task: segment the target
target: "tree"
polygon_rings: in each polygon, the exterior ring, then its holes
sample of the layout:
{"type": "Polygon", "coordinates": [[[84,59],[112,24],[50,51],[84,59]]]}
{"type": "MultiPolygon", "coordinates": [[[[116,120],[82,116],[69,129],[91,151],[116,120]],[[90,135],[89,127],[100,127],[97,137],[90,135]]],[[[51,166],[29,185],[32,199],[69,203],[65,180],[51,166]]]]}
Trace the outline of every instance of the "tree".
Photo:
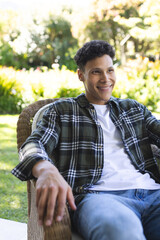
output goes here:
{"type": "Polygon", "coordinates": [[[160,1],[142,0],[122,0],[124,1],[116,0],[118,1],[110,0],[107,1],[103,0],[98,0],[94,2],[92,15],[90,15],[89,21],[84,30],[85,34],[84,41],[88,40],[97,39],[102,39],[107,41],[116,47],[117,58],[120,58],[120,54],[121,44],[126,37],[133,43],[134,47],[134,51],[139,53],[142,55],[152,52],[154,53],[155,46],[157,47],[159,46],[160,30],[160,14],[158,10],[160,7],[160,1]]]}
{"type": "Polygon", "coordinates": [[[66,20],[63,17],[59,16],[52,15],[50,14],[48,19],[42,20],[42,22],[38,22],[35,18],[34,21],[35,27],[33,31],[32,29],[31,36],[31,40],[29,44],[28,45],[28,60],[30,65],[34,67],[37,66],[42,66],[44,65],[48,67],[51,67],[53,63],[58,63],[61,69],[62,65],[64,65],[70,69],[75,69],[75,65],[73,64],[72,53],[72,48],[74,52],[75,50],[76,52],[77,41],[72,35],[71,28],[71,24],[66,20]]]}
{"type": "Polygon", "coordinates": [[[6,11],[0,10],[0,17],[1,15],[0,22],[0,65],[11,66],[12,66],[18,69],[19,68],[21,68],[28,67],[26,59],[26,55],[23,53],[17,53],[14,47],[14,42],[18,39],[21,34],[17,22],[21,22],[19,21],[18,20],[19,17],[15,12],[11,11],[6,11]]]}

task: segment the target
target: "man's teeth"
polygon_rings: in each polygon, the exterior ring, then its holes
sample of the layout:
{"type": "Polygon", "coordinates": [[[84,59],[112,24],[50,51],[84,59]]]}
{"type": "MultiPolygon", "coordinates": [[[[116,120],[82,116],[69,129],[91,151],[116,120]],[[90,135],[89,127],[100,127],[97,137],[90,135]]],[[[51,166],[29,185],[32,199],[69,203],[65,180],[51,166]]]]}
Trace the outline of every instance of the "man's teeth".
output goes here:
{"type": "Polygon", "coordinates": [[[112,86],[112,84],[109,85],[101,87],[97,87],[100,88],[104,88],[104,89],[112,86]]]}

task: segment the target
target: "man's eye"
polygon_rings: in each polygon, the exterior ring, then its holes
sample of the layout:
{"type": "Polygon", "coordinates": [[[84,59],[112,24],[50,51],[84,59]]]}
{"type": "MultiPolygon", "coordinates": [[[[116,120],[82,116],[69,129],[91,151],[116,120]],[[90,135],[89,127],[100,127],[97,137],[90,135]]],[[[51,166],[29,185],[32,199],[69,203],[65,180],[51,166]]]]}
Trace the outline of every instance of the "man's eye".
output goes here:
{"type": "Polygon", "coordinates": [[[108,72],[114,72],[114,69],[109,69],[108,72]]]}
{"type": "Polygon", "coordinates": [[[96,70],[92,71],[92,74],[100,74],[100,71],[99,70],[96,70]]]}

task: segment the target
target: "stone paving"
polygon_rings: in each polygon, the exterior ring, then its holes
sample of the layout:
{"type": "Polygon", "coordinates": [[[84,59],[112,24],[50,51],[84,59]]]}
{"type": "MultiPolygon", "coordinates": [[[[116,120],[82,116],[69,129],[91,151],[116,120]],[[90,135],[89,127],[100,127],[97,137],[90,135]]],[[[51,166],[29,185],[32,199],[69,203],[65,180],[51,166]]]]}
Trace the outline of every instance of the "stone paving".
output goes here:
{"type": "Polygon", "coordinates": [[[27,240],[27,224],[23,223],[21,223],[9,220],[3,219],[0,218],[0,240],[27,240]]]}
{"type": "MultiPolygon", "coordinates": [[[[27,224],[23,223],[21,223],[9,220],[3,219],[0,218],[0,240],[27,240],[27,224]]],[[[82,238],[74,233],[72,233],[72,240],[82,240],[82,238]]]]}

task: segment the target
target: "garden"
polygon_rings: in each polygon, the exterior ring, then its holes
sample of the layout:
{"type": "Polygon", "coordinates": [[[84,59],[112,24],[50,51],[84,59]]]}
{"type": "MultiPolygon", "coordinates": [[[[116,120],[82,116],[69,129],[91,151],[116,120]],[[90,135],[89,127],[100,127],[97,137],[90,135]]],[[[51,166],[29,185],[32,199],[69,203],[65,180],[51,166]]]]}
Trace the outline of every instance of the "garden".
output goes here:
{"type": "Polygon", "coordinates": [[[50,98],[75,97],[84,91],[83,83],[79,81],[76,71],[76,66],[73,60],[74,55],[79,47],[86,41],[94,39],[99,39],[106,40],[115,47],[117,57],[113,60],[117,78],[117,82],[113,94],[114,97],[126,99],[127,98],[134,99],[147,106],[150,111],[160,120],[160,54],[159,50],[160,46],[160,22],[159,3],[148,0],[115,1],[110,0],[108,6],[105,0],[93,1],[89,12],[82,18],[81,12],[64,7],[59,15],[54,12],[50,13],[47,18],[43,19],[34,15],[30,25],[25,25],[23,31],[19,24],[21,19],[19,14],[14,12],[0,10],[1,15],[0,24],[1,35],[0,36],[0,180],[0,218],[8,219],[20,222],[27,222],[27,206],[26,183],[19,180],[12,176],[11,171],[18,162],[18,157],[16,139],[16,126],[19,114],[29,104],[42,99],[50,98]],[[26,41],[24,37],[24,29],[28,37],[26,41]],[[19,49],[20,43],[23,43],[23,48],[19,49]]]}
{"type": "MultiPolygon", "coordinates": [[[[11,114],[20,113],[24,107],[33,102],[42,99],[60,97],[74,97],[84,91],[83,83],[79,81],[77,73],[63,66],[60,70],[55,63],[52,68],[43,67],[35,69],[32,68],[28,70],[25,69],[17,70],[12,67],[0,67],[0,113],[3,114],[9,113],[11,114]]],[[[147,106],[152,111],[160,112],[160,100],[159,96],[160,88],[160,70],[159,72],[160,59],[153,62],[146,58],[139,57],[135,60],[129,58],[125,66],[117,66],[115,63],[115,69],[117,77],[117,83],[113,93],[113,96],[120,98],[130,98],[134,99],[147,106]]]]}
{"type": "MultiPolygon", "coordinates": [[[[20,181],[11,175],[10,171],[18,162],[18,156],[16,142],[16,124],[18,117],[18,115],[24,107],[31,103],[40,99],[59,97],[74,97],[84,91],[83,84],[79,81],[76,73],[67,69],[63,66],[61,70],[57,68],[53,69],[43,68],[44,69],[16,70],[11,67],[0,67],[0,113],[1,111],[0,120],[0,176],[1,174],[0,191],[1,200],[0,207],[0,217],[3,218],[23,222],[27,222],[27,206],[26,183],[20,181]]],[[[117,84],[113,94],[115,97],[126,98],[132,98],[146,105],[152,111],[154,115],[160,119],[160,102],[159,98],[160,86],[160,81],[159,61],[154,62],[150,62],[146,59],[141,58],[136,60],[130,60],[125,67],[120,66],[118,67],[115,66],[117,74],[117,84]]]]}

